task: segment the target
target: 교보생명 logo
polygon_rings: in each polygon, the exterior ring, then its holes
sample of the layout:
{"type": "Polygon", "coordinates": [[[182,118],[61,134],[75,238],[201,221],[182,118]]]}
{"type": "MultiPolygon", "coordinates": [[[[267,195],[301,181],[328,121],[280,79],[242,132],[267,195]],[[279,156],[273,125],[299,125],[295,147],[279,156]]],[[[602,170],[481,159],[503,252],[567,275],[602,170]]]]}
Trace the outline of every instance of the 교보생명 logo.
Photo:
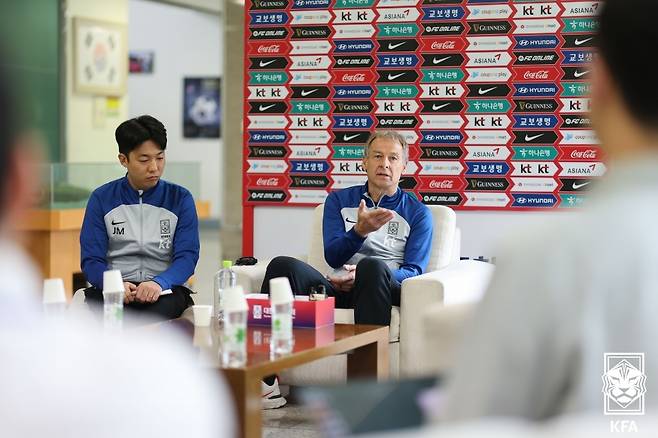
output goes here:
{"type": "Polygon", "coordinates": [[[604,371],[603,375],[604,415],[643,415],[645,406],[644,399],[646,391],[646,377],[644,363],[644,353],[604,353],[604,371]]]}

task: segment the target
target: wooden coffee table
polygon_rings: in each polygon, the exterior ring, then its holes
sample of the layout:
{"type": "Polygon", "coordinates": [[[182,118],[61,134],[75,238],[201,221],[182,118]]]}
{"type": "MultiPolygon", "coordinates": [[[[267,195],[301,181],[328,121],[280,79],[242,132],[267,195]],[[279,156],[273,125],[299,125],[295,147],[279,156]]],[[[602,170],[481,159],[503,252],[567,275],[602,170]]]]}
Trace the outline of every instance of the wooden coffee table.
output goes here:
{"type": "Polygon", "coordinates": [[[194,344],[206,352],[204,363],[221,370],[231,388],[237,406],[241,436],[252,438],[261,437],[261,381],[266,376],[279,373],[280,371],[340,353],[351,352],[347,358],[347,368],[348,378],[370,377],[382,379],[388,378],[389,368],[388,348],[389,338],[389,328],[385,326],[338,324],[317,329],[292,329],[295,340],[294,348],[291,354],[271,360],[269,352],[270,327],[249,326],[247,333],[247,346],[248,358],[245,366],[238,368],[223,368],[219,361],[219,349],[220,329],[215,320],[209,328],[192,327],[191,321],[181,319],[169,322],[178,325],[188,325],[184,330],[189,333],[194,333],[194,344]]]}

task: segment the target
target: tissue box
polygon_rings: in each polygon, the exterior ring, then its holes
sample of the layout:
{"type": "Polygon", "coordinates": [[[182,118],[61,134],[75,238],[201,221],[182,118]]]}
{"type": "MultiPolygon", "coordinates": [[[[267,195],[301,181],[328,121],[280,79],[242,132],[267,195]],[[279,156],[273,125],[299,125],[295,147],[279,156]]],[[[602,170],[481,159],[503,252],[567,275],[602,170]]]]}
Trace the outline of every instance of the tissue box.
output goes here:
{"type": "MultiPolygon", "coordinates": [[[[334,317],[335,301],[334,297],[328,297],[327,299],[319,301],[310,301],[307,296],[296,296],[293,305],[293,327],[298,328],[312,328],[325,326],[334,324],[334,317]]],[[[248,315],[248,325],[260,325],[271,326],[271,311],[269,297],[267,294],[247,294],[246,297],[249,308],[248,315]]]]}

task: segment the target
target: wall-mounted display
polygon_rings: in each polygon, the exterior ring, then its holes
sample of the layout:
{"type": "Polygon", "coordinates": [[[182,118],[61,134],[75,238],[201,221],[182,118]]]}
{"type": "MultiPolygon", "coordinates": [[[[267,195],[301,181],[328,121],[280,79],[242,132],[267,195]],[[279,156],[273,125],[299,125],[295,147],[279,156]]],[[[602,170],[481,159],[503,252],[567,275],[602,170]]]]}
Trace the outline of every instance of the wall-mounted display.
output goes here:
{"type": "Polygon", "coordinates": [[[216,77],[210,77],[208,78],[184,78],[183,91],[183,133],[185,138],[219,138],[221,135],[221,128],[220,121],[221,117],[220,104],[220,78],[216,77]]]}
{"type": "Polygon", "coordinates": [[[154,51],[130,51],[129,56],[129,73],[148,74],[153,73],[154,67],[154,61],[155,55],[154,51]]]}

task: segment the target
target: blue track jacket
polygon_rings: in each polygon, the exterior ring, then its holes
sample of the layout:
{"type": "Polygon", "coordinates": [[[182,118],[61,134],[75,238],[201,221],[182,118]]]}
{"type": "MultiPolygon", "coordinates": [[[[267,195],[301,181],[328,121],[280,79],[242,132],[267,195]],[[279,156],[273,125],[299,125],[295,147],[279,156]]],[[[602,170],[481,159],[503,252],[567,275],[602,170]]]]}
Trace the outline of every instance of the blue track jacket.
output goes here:
{"type": "Polygon", "coordinates": [[[365,185],[355,186],[330,193],[325,202],[323,224],[324,255],[328,264],[338,270],[345,264],[357,264],[359,260],[365,257],[374,257],[384,261],[394,274],[395,278],[400,282],[407,278],[419,275],[425,271],[429,260],[433,233],[432,216],[428,208],[416,199],[399,188],[393,196],[382,196],[377,206],[393,210],[394,218],[375,232],[369,234],[365,239],[358,235],[353,229],[356,222],[359,203],[364,198],[367,208],[375,208],[375,204],[368,194],[368,186],[366,181],[365,185]]]}
{"type": "Polygon", "coordinates": [[[177,285],[183,285],[194,272],[200,251],[197,214],[193,198],[188,190],[175,184],[160,180],[156,186],[146,191],[137,191],[130,186],[126,176],[97,188],[91,195],[87,205],[80,236],[82,270],[88,282],[102,290],[103,272],[110,269],[119,269],[125,282],[155,281],[165,290],[177,285]]]}

